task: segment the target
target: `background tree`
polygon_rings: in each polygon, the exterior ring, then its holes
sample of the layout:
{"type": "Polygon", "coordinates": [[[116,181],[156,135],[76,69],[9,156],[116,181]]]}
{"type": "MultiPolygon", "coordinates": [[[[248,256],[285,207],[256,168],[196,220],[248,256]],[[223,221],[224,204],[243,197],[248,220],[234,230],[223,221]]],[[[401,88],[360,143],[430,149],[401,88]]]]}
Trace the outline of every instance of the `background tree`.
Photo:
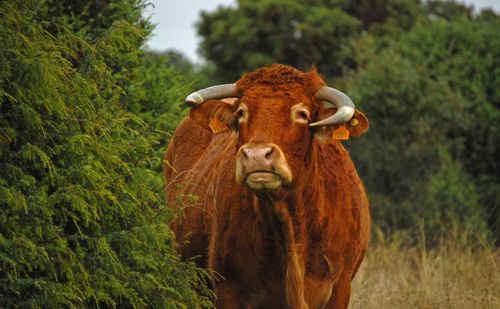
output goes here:
{"type": "Polygon", "coordinates": [[[351,15],[360,20],[364,29],[377,34],[382,34],[388,31],[390,32],[395,30],[402,31],[407,31],[412,28],[422,15],[422,7],[419,0],[391,0],[387,1],[375,0],[350,0],[345,2],[344,9],[351,15]]]}
{"type": "Polygon", "coordinates": [[[419,2],[415,0],[372,1],[368,0],[312,0],[306,1],[284,0],[275,1],[265,0],[256,1],[240,0],[237,7],[221,7],[213,12],[202,13],[197,28],[202,40],[200,48],[202,54],[216,66],[215,77],[227,82],[238,78],[243,72],[277,62],[291,65],[304,70],[309,69],[313,63],[326,75],[330,77],[343,75],[347,71],[355,68],[357,64],[353,56],[356,38],[364,29],[383,34],[389,31],[405,31],[411,28],[421,14],[419,2]]]}
{"type": "Polygon", "coordinates": [[[500,118],[498,67],[500,34],[496,31],[499,22],[469,21],[465,20],[450,22],[440,20],[415,28],[406,35],[395,40],[384,50],[374,55],[352,80],[350,91],[371,119],[371,129],[365,139],[361,139],[352,145],[353,156],[357,159],[374,202],[373,210],[378,222],[389,225],[393,229],[407,228],[416,222],[416,218],[424,219],[431,233],[438,235],[439,230],[448,228],[446,222],[468,226],[478,231],[484,231],[487,217],[493,232],[498,232],[499,171],[497,160],[499,153],[499,138],[498,125],[500,118]]]}
{"type": "Polygon", "coordinates": [[[240,0],[237,8],[228,8],[222,7],[211,13],[202,13],[200,21],[197,25],[198,33],[202,36],[201,49],[202,54],[216,65],[216,77],[223,81],[236,80],[243,72],[276,62],[292,65],[307,70],[313,63],[322,68],[322,71],[340,73],[344,64],[348,66],[352,47],[351,37],[360,30],[360,22],[335,5],[326,5],[317,1],[298,1],[290,0],[268,1],[254,1],[240,0]]]}
{"type": "Polygon", "coordinates": [[[425,11],[430,19],[441,18],[450,21],[461,19],[467,19],[469,20],[473,18],[473,8],[463,3],[459,3],[455,1],[446,1],[432,0],[425,3],[425,11]]]}

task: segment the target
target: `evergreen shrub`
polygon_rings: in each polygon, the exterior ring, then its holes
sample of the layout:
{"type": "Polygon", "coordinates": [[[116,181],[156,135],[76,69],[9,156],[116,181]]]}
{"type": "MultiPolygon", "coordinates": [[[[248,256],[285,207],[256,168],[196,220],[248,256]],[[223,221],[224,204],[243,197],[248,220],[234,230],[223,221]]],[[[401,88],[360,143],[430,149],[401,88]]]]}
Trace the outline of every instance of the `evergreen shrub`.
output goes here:
{"type": "Polygon", "coordinates": [[[156,170],[161,160],[154,152],[159,139],[158,134],[143,134],[150,131],[143,119],[125,109],[124,94],[134,75],[130,73],[140,56],[138,42],[143,41],[143,32],[132,23],[118,18],[104,30],[90,36],[84,23],[71,15],[53,19],[46,1],[3,1],[0,5],[0,149],[0,307],[60,308],[65,307],[186,308],[210,306],[210,299],[204,286],[206,275],[189,262],[181,262],[175,250],[174,238],[167,224],[173,215],[164,205],[162,179],[156,170]],[[193,292],[193,285],[197,285],[200,296],[193,292]]]}

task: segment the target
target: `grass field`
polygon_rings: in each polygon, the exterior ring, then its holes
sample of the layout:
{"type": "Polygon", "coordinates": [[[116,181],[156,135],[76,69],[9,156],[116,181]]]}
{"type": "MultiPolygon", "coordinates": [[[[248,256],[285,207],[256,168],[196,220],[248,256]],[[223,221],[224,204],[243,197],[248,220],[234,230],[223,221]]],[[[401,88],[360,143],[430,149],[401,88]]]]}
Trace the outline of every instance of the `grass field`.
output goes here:
{"type": "Polygon", "coordinates": [[[412,246],[406,245],[405,237],[398,235],[385,239],[381,232],[375,232],[374,240],[358,273],[353,282],[350,308],[433,308],[500,309],[500,249],[496,249],[479,239],[472,241],[465,235],[445,238],[431,249],[426,249],[425,237],[419,237],[418,243],[412,246]]]}

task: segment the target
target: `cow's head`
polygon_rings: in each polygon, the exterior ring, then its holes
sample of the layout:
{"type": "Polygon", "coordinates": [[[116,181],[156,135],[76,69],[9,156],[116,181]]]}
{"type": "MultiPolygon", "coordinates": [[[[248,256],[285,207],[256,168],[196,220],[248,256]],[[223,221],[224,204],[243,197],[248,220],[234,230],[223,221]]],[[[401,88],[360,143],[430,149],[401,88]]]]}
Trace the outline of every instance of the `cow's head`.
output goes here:
{"type": "Polygon", "coordinates": [[[363,114],[355,110],[354,105],[347,95],[331,87],[327,87],[314,68],[309,72],[305,73],[290,67],[281,65],[273,65],[245,75],[235,84],[219,85],[194,92],[186,98],[186,102],[194,107],[191,112],[192,116],[213,125],[236,131],[238,135],[236,166],[236,179],[238,183],[247,185],[251,190],[272,190],[292,184],[297,175],[303,173],[308,161],[314,139],[332,138],[332,131],[340,125],[345,125],[352,137],[361,134],[368,129],[368,120],[363,114]],[[212,100],[230,97],[239,98],[230,103],[212,100]],[[332,103],[334,107],[328,107],[328,102],[332,103]]]}

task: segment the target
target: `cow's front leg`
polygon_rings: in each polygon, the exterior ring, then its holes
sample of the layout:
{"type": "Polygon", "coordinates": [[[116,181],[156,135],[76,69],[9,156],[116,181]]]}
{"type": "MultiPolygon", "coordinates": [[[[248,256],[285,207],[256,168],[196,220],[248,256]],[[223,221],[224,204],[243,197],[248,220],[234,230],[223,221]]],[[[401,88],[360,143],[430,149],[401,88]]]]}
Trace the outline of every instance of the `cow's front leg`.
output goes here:
{"type": "Polygon", "coordinates": [[[326,309],[344,309],[348,308],[351,292],[351,283],[349,278],[340,278],[338,282],[334,285],[331,296],[325,308],[326,309]]]}

